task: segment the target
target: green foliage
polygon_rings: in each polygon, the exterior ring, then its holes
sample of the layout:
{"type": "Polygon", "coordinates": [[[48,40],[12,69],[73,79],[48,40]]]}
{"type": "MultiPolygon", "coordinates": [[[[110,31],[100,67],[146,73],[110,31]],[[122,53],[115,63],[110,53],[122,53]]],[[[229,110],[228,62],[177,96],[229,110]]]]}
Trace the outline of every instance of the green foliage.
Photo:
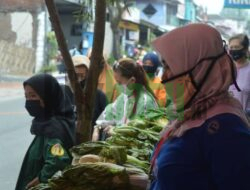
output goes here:
{"type": "MultiPolygon", "coordinates": [[[[92,10],[92,6],[94,2],[91,0],[84,0],[82,4],[80,9],[76,11],[73,12],[73,16],[76,20],[76,22],[83,22],[90,23],[93,19],[93,15],[94,17],[92,10]]],[[[107,4],[114,7],[118,7],[118,3],[120,5],[122,4],[123,6],[121,7],[126,7],[126,9],[131,6],[134,5],[135,1],[133,0],[107,0],[107,4]]]]}
{"type": "Polygon", "coordinates": [[[47,41],[48,45],[47,43],[48,47],[47,47],[48,49],[48,59],[50,60],[55,58],[57,54],[58,48],[58,46],[55,34],[52,30],[51,32],[48,32],[47,35],[47,41]]]}
{"type": "Polygon", "coordinates": [[[73,12],[73,17],[77,20],[75,21],[79,23],[82,22],[90,23],[93,18],[92,12],[91,9],[90,11],[91,7],[90,5],[89,7],[84,4],[82,4],[80,9],[76,11],[73,12]]]}

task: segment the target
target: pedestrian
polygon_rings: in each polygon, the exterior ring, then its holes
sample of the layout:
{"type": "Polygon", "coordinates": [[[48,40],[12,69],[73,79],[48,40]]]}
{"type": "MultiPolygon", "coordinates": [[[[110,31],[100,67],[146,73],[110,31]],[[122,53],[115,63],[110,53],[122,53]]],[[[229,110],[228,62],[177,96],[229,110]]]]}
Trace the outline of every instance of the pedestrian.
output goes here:
{"type": "Polygon", "coordinates": [[[232,58],[233,59],[237,69],[237,78],[236,80],[238,85],[241,90],[240,92],[232,85],[229,90],[233,95],[234,97],[240,101],[246,114],[250,119],[250,66],[248,58],[249,39],[247,35],[243,34],[239,34],[234,36],[229,39],[229,52],[232,58]]]}
{"type": "Polygon", "coordinates": [[[115,78],[119,88],[120,94],[114,102],[106,106],[105,110],[102,113],[96,122],[98,125],[94,129],[93,137],[92,140],[94,141],[99,139],[100,135],[101,128],[106,135],[111,135],[114,127],[119,126],[127,123],[132,119],[139,115],[146,114],[147,110],[152,109],[156,109],[158,106],[152,91],[149,87],[146,77],[146,74],[141,65],[137,64],[133,59],[127,58],[122,58],[117,62],[113,65],[114,77],[115,78]]]}
{"type": "Polygon", "coordinates": [[[154,48],[161,56],[165,71],[162,80],[166,87],[167,94],[172,100],[175,110],[178,114],[183,116],[169,123],[161,134],[161,139],[156,146],[151,161],[151,177],[150,190],[156,190],[236,190],[234,189],[246,190],[250,190],[250,183],[249,179],[250,173],[250,135],[249,124],[239,102],[229,94],[228,89],[231,84],[235,84],[236,72],[234,65],[230,57],[226,51],[220,33],[214,28],[205,24],[191,24],[172,30],[172,31],[157,38],[153,43],[154,48]]]}
{"type": "MultiPolygon", "coordinates": [[[[83,55],[77,55],[72,57],[73,62],[78,81],[79,81],[82,89],[84,89],[86,81],[88,74],[89,69],[90,61],[88,57],[83,55]]],[[[96,123],[96,121],[99,116],[105,108],[107,104],[108,100],[107,100],[106,96],[101,90],[97,89],[95,101],[95,105],[94,110],[92,121],[92,125],[93,127],[96,123]]]]}
{"type": "MultiPolygon", "coordinates": [[[[100,89],[106,96],[109,103],[110,103],[114,102],[118,95],[117,94],[115,90],[116,82],[114,78],[114,76],[112,68],[108,62],[108,55],[105,53],[103,53],[103,57],[105,61],[103,67],[103,68],[99,76],[98,81],[98,89],[100,89]]],[[[91,61],[92,49],[90,48],[87,53],[87,56],[91,61]]]]}
{"type": "Polygon", "coordinates": [[[15,190],[24,190],[35,186],[40,183],[47,183],[50,178],[59,170],[63,170],[66,166],[71,164],[72,159],[68,149],[74,145],[75,139],[74,111],[71,104],[64,94],[59,84],[55,78],[48,74],[39,74],[31,77],[23,83],[26,98],[25,107],[28,112],[33,118],[30,131],[35,136],[25,155],[16,186],[15,190]]]}
{"type": "Polygon", "coordinates": [[[161,65],[160,61],[158,57],[155,53],[151,52],[149,52],[144,56],[142,61],[143,63],[143,67],[146,73],[147,73],[149,85],[150,87],[153,91],[158,103],[160,107],[166,107],[169,102],[168,100],[167,102],[167,96],[166,91],[163,84],[161,84],[161,78],[156,76],[157,70],[157,68],[161,65]]]}

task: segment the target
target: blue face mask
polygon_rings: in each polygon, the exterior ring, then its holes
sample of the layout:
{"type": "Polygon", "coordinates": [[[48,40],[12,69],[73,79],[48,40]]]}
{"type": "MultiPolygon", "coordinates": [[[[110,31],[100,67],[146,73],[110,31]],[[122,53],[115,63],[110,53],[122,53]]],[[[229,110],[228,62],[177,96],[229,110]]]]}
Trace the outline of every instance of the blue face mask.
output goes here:
{"type": "Polygon", "coordinates": [[[40,118],[45,116],[45,110],[40,104],[40,100],[26,100],[25,105],[25,107],[29,114],[34,117],[40,118]]]}
{"type": "Polygon", "coordinates": [[[157,68],[158,67],[153,66],[143,65],[143,68],[147,74],[154,74],[156,72],[157,68]]]}

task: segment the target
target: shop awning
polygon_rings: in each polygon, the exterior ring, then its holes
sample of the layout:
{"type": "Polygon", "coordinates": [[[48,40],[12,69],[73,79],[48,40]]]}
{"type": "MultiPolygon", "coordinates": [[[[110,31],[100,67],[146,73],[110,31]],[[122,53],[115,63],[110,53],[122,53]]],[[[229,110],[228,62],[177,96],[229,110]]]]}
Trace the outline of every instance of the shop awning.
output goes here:
{"type": "Polygon", "coordinates": [[[137,31],[139,30],[139,25],[136,23],[134,23],[130,21],[122,20],[121,22],[120,20],[119,27],[122,28],[130,30],[137,31]]]}

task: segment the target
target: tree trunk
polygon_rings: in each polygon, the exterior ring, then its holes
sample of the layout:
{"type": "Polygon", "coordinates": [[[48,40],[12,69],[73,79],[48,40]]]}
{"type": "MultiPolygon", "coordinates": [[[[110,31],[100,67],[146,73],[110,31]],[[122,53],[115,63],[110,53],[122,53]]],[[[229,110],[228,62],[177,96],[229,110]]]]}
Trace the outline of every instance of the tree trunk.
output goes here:
{"type": "Polygon", "coordinates": [[[32,48],[36,50],[37,46],[37,42],[38,26],[38,14],[39,14],[38,10],[34,10],[36,11],[32,11],[30,12],[32,16],[32,48]]]}
{"type": "Polygon", "coordinates": [[[85,125],[80,125],[80,126],[77,131],[80,136],[80,142],[85,142],[91,139],[92,125],[92,117],[95,105],[96,89],[97,91],[98,79],[100,74],[103,68],[104,64],[103,51],[105,32],[106,10],[106,0],[97,0],[96,2],[95,21],[94,30],[94,34],[93,49],[91,57],[91,62],[86,83],[86,86],[84,90],[84,96],[86,100],[85,104],[83,106],[83,116],[78,114],[78,118],[80,119],[80,123],[85,125]]]}
{"type": "Polygon", "coordinates": [[[113,38],[113,45],[112,49],[114,58],[117,60],[121,58],[121,50],[120,35],[120,29],[116,28],[114,28],[113,30],[112,28],[113,38]]]}
{"type": "MultiPolygon", "coordinates": [[[[38,10],[34,10],[36,11],[32,11],[30,12],[32,16],[32,47],[34,50],[34,54],[36,53],[37,49],[37,44],[38,28],[38,14],[39,14],[38,10]]],[[[34,62],[35,61],[36,64],[37,57],[35,56],[34,56],[35,58],[34,62]]],[[[33,70],[32,72],[34,72],[33,70]]],[[[34,68],[35,70],[35,67],[34,68]]]]}
{"type": "Polygon", "coordinates": [[[64,35],[62,31],[62,27],[61,27],[58,14],[53,0],[45,0],[46,5],[49,13],[51,22],[54,29],[59,48],[62,54],[67,71],[68,77],[72,88],[74,92],[75,100],[76,103],[77,101],[77,112],[79,113],[83,113],[82,107],[83,106],[79,106],[80,104],[82,105],[83,103],[84,98],[83,97],[83,93],[81,89],[81,87],[77,79],[72,60],[70,55],[68,49],[64,35]]]}
{"type": "Polygon", "coordinates": [[[126,8],[127,7],[120,2],[116,2],[116,6],[115,6],[111,4],[108,7],[110,19],[111,28],[113,36],[113,45],[112,49],[114,58],[117,60],[120,58],[121,58],[121,52],[120,33],[121,29],[119,28],[119,24],[122,19],[122,14],[126,8]]]}
{"type": "Polygon", "coordinates": [[[91,58],[91,62],[85,87],[84,91],[82,91],[79,83],[76,79],[76,75],[71,57],[70,56],[62,30],[56,9],[53,0],[45,0],[50,16],[52,24],[54,28],[58,43],[64,59],[68,74],[70,82],[74,92],[75,96],[76,107],[78,120],[77,131],[77,144],[91,140],[92,122],[92,117],[93,113],[97,87],[99,75],[103,67],[104,62],[103,55],[103,49],[105,30],[106,0],[98,0],[96,3],[96,10],[95,19],[94,36],[93,49],[91,58]]]}

